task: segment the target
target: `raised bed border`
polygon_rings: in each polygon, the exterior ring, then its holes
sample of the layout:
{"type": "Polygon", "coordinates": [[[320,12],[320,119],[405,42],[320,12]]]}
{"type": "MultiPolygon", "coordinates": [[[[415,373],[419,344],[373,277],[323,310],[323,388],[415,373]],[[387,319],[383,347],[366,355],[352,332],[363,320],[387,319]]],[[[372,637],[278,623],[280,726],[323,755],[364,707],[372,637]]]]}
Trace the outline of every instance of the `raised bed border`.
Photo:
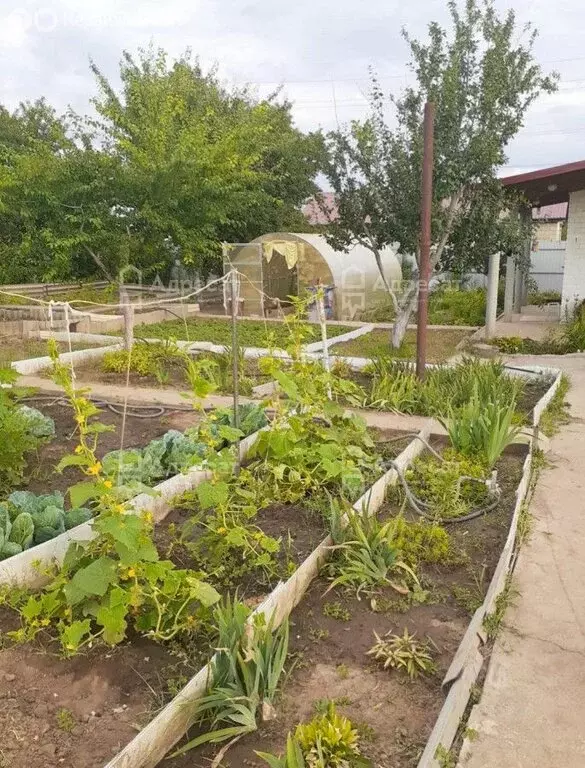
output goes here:
{"type": "Polygon", "coordinates": [[[538,432],[542,414],[553,398],[561,382],[562,372],[553,368],[542,369],[537,366],[534,372],[556,374],[555,380],[533,409],[533,436],[523,468],[522,478],[516,491],[516,502],[507,538],[483,602],[474,614],[441,685],[448,693],[418,764],[417,768],[442,768],[436,755],[439,745],[448,752],[452,746],[471,696],[471,691],[485,662],[485,658],[481,651],[487,639],[483,624],[484,618],[494,612],[497,601],[514,569],[518,550],[517,536],[519,519],[529,494],[531,482],[534,451],[538,448],[538,432]]]}
{"type": "MultiPolygon", "coordinates": [[[[155,768],[168,752],[184,735],[197,719],[197,700],[204,695],[209,683],[213,660],[212,658],[159,713],[107,764],[104,768],[155,768]]],[[[328,556],[332,542],[331,536],[327,536],[299,566],[287,581],[279,584],[255,610],[254,614],[262,613],[278,627],[289,615],[302,598],[328,556]]],[[[397,482],[398,477],[395,469],[390,469],[375,482],[352,507],[358,514],[375,514],[383,504],[387,488],[397,482]]],[[[403,471],[422,452],[425,446],[421,439],[414,438],[395,460],[403,471]]],[[[425,441],[429,436],[428,430],[423,429],[419,434],[425,441]]]]}
{"type": "MultiPolygon", "coordinates": [[[[47,569],[52,565],[61,563],[70,544],[74,541],[90,541],[94,536],[92,521],[88,521],[69,530],[47,541],[32,547],[20,553],[0,562],[0,585],[26,586],[34,589],[43,587],[50,579],[47,569]]],[[[185,472],[172,476],[153,487],[152,492],[139,494],[128,502],[128,513],[133,514],[148,512],[152,513],[155,524],[164,519],[173,508],[173,499],[193,489],[210,476],[210,471],[197,467],[193,467],[185,472]]],[[[270,424],[239,441],[239,460],[243,461],[263,430],[270,428],[270,424]]]]}

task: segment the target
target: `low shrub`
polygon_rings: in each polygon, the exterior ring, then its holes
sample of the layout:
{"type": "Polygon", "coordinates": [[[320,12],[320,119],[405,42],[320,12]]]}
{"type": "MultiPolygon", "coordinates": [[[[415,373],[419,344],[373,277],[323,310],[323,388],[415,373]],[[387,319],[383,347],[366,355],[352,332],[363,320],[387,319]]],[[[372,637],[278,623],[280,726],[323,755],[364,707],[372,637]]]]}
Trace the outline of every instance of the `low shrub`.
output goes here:
{"type": "Polygon", "coordinates": [[[436,670],[430,651],[428,643],[418,641],[414,634],[410,635],[406,627],[402,635],[393,634],[390,632],[381,637],[375,632],[376,643],[366,653],[381,663],[384,669],[395,669],[405,671],[411,680],[426,674],[433,674],[436,670]]]}
{"type": "Polygon", "coordinates": [[[360,755],[360,734],[349,719],[337,713],[334,701],[329,701],[325,714],[316,716],[310,723],[298,725],[294,733],[288,735],[285,756],[277,757],[266,753],[256,752],[271,768],[368,768],[372,763],[360,755]]]}

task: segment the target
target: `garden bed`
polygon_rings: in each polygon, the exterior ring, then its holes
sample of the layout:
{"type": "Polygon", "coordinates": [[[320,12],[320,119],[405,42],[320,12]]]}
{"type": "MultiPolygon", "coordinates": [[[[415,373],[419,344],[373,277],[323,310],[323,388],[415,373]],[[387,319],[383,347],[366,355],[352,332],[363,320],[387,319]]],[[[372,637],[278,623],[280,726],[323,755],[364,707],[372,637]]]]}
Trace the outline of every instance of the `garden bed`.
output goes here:
{"type": "MultiPolygon", "coordinates": [[[[507,537],[527,447],[514,445],[501,457],[496,467],[502,489],[502,498],[496,510],[469,522],[451,525],[451,562],[424,565],[420,575],[421,583],[429,595],[423,604],[411,604],[389,587],[376,594],[373,611],[371,601],[363,596],[361,600],[341,588],[326,593],[331,581],[321,576],[312,583],[302,601],[291,615],[290,659],[295,663],[278,704],[278,717],[232,747],[222,761],[224,768],[260,767],[266,764],[254,755],[254,749],[281,755],[286,743],[286,734],[300,722],[307,722],[324,709],[326,700],[336,702],[338,711],[351,719],[361,736],[362,753],[372,761],[374,768],[415,768],[444,701],[441,680],[449,667],[473,613],[483,600],[507,537]],[[375,641],[374,631],[381,636],[388,632],[402,634],[405,628],[420,640],[429,642],[436,669],[435,674],[412,681],[395,670],[385,671],[366,654],[375,641]]],[[[172,768],[201,767],[208,764],[214,753],[210,748],[168,760],[172,768]]],[[[397,515],[399,509],[397,502],[388,501],[378,513],[383,520],[397,515]]]]}
{"type": "MultiPolygon", "coordinates": [[[[203,629],[187,640],[162,646],[138,637],[105,653],[103,648],[89,649],[85,654],[68,659],[55,658],[56,647],[41,636],[31,645],[5,648],[0,655],[0,727],[11,734],[2,742],[5,753],[14,768],[40,768],[50,764],[64,764],[73,768],[98,768],[111,758],[193,674],[212,655],[210,640],[203,629]],[[26,672],[15,675],[13,671],[22,669],[26,672]]],[[[290,529],[299,533],[294,560],[299,563],[323,537],[323,524],[315,524],[310,534],[295,512],[303,507],[301,503],[274,520],[268,511],[259,520],[259,525],[272,535],[286,535],[290,529]]],[[[16,628],[13,614],[0,613],[0,629],[5,631],[16,628]]],[[[386,445],[383,450],[385,456],[395,455],[403,444],[403,440],[386,445]]],[[[165,541],[159,535],[168,525],[156,528],[159,546],[165,541]]],[[[394,433],[379,435],[384,441],[395,437],[394,433]]],[[[258,589],[249,588],[249,594],[258,594],[258,589]]],[[[263,585],[262,591],[265,595],[270,587],[263,585]]]]}
{"type": "MultiPolygon", "coordinates": [[[[232,326],[230,318],[201,318],[189,319],[186,323],[180,320],[166,321],[162,323],[137,325],[135,329],[136,338],[163,339],[172,339],[197,342],[202,341],[210,342],[220,345],[232,345],[232,326]]],[[[268,322],[238,318],[238,341],[241,347],[255,347],[264,348],[268,347],[267,338],[271,337],[274,347],[284,348],[290,345],[292,339],[290,330],[284,322],[268,322]]],[[[331,338],[353,331],[354,327],[339,325],[327,325],[327,336],[331,338]]],[[[313,335],[305,340],[309,342],[318,341],[320,337],[319,325],[310,325],[313,335]]]]}
{"type": "MultiPolygon", "coordinates": [[[[140,373],[131,369],[129,375],[129,385],[135,387],[174,389],[189,389],[189,383],[185,359],[169,353],[140,373]]],[[[127,370],[107,370],[108,352],[101,361],[83,363],[75,368],[78,380],[90,384],[112,384],[126,387],[127,370]]],[[[213,394],[231,394],[233,390],[232,362],[228,352],[224,355],[208,353],[200,353],[193,358],[198,361],[209,360],[213,367],[214,372],[210,378],[217,384],[213,394]]],[[[250,396],[254,387],[269,381],[269,377],[262,373],[259,367],[259,361],[255,359],[240,360],[239,389],[240,396],[250,396]]]]}
{"type": "MultiPolygon", "coordinates": [[[[33,400],[30,404],[39,407],[43,414],[50,417],[55,421],[56,435],[54,439],[41,447],[36,455],[29,455],[27,481],[18,488],[38,493],[46,493],[49,482],[51,491],[64,491],[79,478],[79,472],[72,468],[67,468],[61,473],[55,473],[55,466],[64,455],[71,452],[77,444],[76,424],[70,406],[54,402],[57,398],[43,398],[39,401],[33,400]]],[[[140,447],[163,434],[170,429],[183,430],[198,423],[200,416],[194,411],[183,411],[169,412],[155,418],[144,418],[136,417],[130,408],[126,421],[124,437],[124,448],[140,447]]],[[[120,448],[120,430],[123,417],[106,408],[100,413],[99,420],[106,425],[115,427],[115,431],[103,433],[99,445],[99,453],[100,457],[106,453],[120,448]]]]}
{"type": "MultiPolygon", "coordinates": [[[[407,330],[402,346],[398,349],[393,349],[391,345],[391,330],[375,329],[370,333],[351,341],[341,342],[333,347],[331,353],[340,356],[344,356],[368,358],[379,356],[389,356],[397,359],[412,360],[416,359],[416,330],[407,330]]],[[[457,345],[470,335],[468,330],[446,330],[428,329],[427,334],[427,363],[441,363],[446,361],[457,353],[457,345]]]]}

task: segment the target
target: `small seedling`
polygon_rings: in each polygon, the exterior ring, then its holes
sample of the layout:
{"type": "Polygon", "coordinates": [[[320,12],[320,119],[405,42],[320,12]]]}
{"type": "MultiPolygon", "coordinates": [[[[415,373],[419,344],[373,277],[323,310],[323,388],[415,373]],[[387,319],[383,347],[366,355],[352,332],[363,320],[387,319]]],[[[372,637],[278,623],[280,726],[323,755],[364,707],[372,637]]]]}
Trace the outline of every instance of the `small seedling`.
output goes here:
{"type": "Polygon", "coordinates": [[[338,601],[334,602],[326,602],[323,606],[323,615],[341,621],[349,621],[351,618],[351,612],[338,601]]]}
{"type": "Polygon", "coordinates": [[[71,733],[76,726],[76,722],[71,711],[65,708],[60,708],[56,714],[57,724],[58,728],[64,732],[71,733]]]}
{"type": "Polygon", "coordinates": [[[330,634],[327,629],[319,628],[311,628],[308,634],[311,641],[316,643],[329,638],[330,634]]]}
{"type": "Polygon", "coordinates": [[[342,663],[343,664],[339,664],[336,668],[336,672],[339,678],[343,680],[347,679],[349,676],[350,671],[349,668],[346,664],[342,663]]]}
{"type": "Polygon", "coordinates": [[[409,677],[413,679],[421,675],[434,673],[436,667],[430,654],[428,643],[421,643],[417,641],[414,634],[410,635],[405,627],[402,635],[388,633],[382,638],[374,631],[377,643],[366,653],[382,663],[384,669],[394,668],[406,671],[409,677]]]}

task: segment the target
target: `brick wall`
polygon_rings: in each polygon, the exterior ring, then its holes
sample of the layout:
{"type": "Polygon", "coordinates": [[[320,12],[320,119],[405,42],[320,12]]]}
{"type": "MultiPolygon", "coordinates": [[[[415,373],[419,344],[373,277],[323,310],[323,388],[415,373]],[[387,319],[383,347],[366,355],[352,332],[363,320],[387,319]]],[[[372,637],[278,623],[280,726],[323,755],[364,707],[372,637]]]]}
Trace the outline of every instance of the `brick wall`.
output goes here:
{"type": "Polygon", "coordinates": [[[567,238],[566,256],[563,282],[562,317],[566,311],[572,312],[576,302],[585,299],[585,190],[580,190],[572,193],[570,197],[567,238]]]}

